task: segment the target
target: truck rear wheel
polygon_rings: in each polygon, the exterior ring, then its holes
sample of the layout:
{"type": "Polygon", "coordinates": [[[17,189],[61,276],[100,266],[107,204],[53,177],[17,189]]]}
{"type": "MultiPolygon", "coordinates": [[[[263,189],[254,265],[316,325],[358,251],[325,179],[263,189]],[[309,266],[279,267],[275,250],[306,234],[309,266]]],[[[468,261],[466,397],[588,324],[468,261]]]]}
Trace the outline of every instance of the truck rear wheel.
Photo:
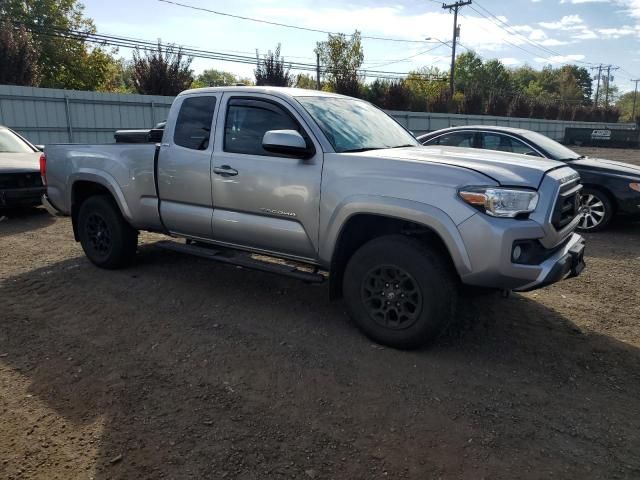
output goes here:
{"type": "Polygon", "coordinates": [[[101,268],[112,269],[120,268],[129,264],[133,260],[137,247],[138,233],[125,220],[112,199],[105,195],[99,195],[88,198],[81,206],[78,216],[78,231],[82,248],[90,261],[101,268]]]}
{"type": "Polygon", "coordinates": [[[437,250],[412,238],[400,235],[392,235],[371,240],[354,253],[347,264],[343,282],[343,293],[350,316],[359,328],[369,337],[379,343],[401,349],[418,347],[433,339],[452,318],[457,296],[457,284],[454,275],[437,250]]]}

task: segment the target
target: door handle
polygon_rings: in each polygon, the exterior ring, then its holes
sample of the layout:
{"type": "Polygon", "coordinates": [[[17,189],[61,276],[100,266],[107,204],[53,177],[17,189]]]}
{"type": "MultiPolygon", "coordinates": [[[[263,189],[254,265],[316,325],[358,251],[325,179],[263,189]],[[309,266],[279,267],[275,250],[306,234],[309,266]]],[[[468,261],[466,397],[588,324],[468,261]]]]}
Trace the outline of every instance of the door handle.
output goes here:
{"type": "Polygon", "coordinates": [[[225,177],[238,175],[238,170],[234,169],[228,165],[221,165],[223,166],[214,167],[213,170],[214,173],[225,177]]]}

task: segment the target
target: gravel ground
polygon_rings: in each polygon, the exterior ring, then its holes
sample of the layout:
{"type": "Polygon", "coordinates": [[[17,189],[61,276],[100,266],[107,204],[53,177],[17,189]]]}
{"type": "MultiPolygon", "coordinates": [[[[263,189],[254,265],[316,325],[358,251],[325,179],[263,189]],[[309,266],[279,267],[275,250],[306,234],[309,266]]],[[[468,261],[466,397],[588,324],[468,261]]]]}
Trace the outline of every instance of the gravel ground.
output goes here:
{"type": "MultiPolygon", "coordinates": [[[[165,252],[152,245],[160,236],[144,234],[135,266],[122,271],[102,271],[90,265],[72,238],[70,222],[37,210],[8,217],[0,225],[0,479],[145,479],[149,478],[312,479],[440,478],[445,479],[640,478],[640,285],[636,277],[640,264],[640,224],[615,223],[609,231],[588,236],[588,269],[579,277],[533,293],[473,298],[463,306],[458,327],[451,335],[421,351],[401,352],[371,344],[348,322],[342,303],[328,303],[326,288],[165,252]]],[[[631,161],[638,152],[613,151],[631,161]]]]}

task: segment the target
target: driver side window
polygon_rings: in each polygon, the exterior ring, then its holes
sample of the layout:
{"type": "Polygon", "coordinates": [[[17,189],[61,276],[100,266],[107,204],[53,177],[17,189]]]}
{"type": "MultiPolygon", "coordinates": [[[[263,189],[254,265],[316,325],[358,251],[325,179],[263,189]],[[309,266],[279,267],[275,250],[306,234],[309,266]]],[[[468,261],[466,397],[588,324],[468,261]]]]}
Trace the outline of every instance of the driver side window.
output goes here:
{"type": "Polygon", "coordinates": [[[300,132],[300,127],[290,114],[276,104],[262,100],[234,98],[229,100],[226,114],[224,136],[224,151],[228,152],[254,155],[275,156],[281,156],[267,151],[262,148],[262,142],[265,132],[272,130],[295,130],[300,132]]]}

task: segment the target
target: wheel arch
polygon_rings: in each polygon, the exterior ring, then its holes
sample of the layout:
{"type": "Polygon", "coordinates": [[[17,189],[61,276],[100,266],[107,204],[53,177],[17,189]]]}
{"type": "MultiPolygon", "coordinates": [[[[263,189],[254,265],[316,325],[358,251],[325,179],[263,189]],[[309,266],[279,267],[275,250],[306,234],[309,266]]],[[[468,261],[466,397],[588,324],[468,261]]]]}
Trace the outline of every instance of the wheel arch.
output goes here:
{"type": "Polygon", "coordinates": [[[462,240],[457,228],[451,219],[443,211],[438,210],[444,217],[438,218],[432,215],[425,215],[425,211],[413,211],[414,215],[403,214],[399,210],[395,216],[392,212],[370,211],[364,210],[347,216],[336,233],[329,259],[330,280],[329,291],[331,299],[340,298],[342,294],[342,283],[346,264],[355,251],[370,240],[386,235],[399,234],[415,237],[439,250],[455,272],[459,275],[471,271],[471,264],[462,240]]]}
{"type": "Polygon", "coordinates": [[[616,197],[612,192],[607,186],[599,184],[589,183],[582,183],[584,189],[590,189],[595,190],[605,195],[611,204],[613,208],[613,214],[615,215],[619,208],[616,197]]]}
{"type": "Polygon", "coordinates": [[[79,242],[78,227],[78,214],[82,205],[88,198],[98,195],[103,195],[107,196],[112,200],[126,220],[129,221],[131,215],[127,207],[119,188],[115,187],[111,182],[100,175],[88,174],[76,176],[70,180],[69,197],[69,202],[71,213],[73,231],[75,240],[79,242]]]}

